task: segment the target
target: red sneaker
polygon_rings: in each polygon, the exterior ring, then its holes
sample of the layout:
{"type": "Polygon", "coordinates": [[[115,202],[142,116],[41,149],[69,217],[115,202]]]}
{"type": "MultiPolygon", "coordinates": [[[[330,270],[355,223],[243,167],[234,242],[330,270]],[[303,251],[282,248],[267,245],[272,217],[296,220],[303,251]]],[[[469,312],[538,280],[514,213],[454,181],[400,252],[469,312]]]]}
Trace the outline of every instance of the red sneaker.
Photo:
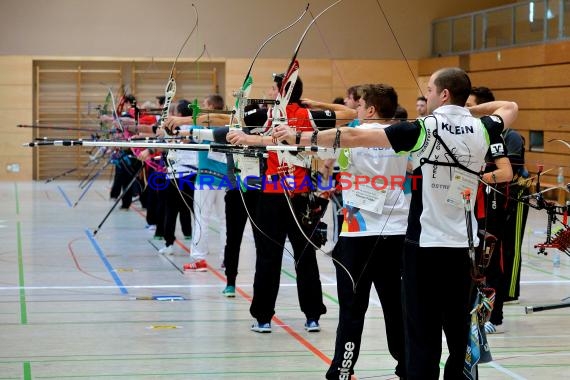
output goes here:
{"type": "Polygon", "coordinates": [[[188,263],[184,264],[184,270],[187,271],[202,272],[207,271],[207,265],[208,267],[206,260],[202,259],[192,263],[188,263]]]}

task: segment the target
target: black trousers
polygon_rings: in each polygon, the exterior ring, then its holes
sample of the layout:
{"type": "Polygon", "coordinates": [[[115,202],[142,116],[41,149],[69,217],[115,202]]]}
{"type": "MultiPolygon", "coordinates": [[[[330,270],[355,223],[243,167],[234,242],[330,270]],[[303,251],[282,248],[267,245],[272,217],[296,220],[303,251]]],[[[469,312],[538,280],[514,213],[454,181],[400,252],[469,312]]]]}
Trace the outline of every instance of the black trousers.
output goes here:
{"type": "Polygon", "coordinates": [[[185,236],[192,236],[192,220],[194,187],[187,185],[187,182],[194,180],[195,176],[190,180],[186,176],[176,181],[171,180],[169,184],[164,191],[165,195],[163,199],[164,203],[164,230],[163,230],[166,246],[173,245],[175,239],[176,221],[179,214],[180,216],[180,222],[182,231],[185,236]],[[178,189],[179,185],[182,188],[178,189]]]}
{"type": "Polygon", "coordinates": [[[129,185],[140,168],[142,163],[135,158],[129,158],[121,157],[115,169],[115,173],[114,182],[110,193],[111,198],[118,198],[122,191],[124,194],[121,199],[121,208],[128,209],[132,203],[132,199],[135,193],[135,189],[140,188],[140,185],[137,178],[129,188],[129,185]]]}
{"type": "Polygon", "coordinates": [[[442,329],[446,336],[448,349],[450,354],[445,364],[444,379],[463,379],[463,369],[470,325],[471,291],[470,261],[466,248],[419,247],[416,243],[406,242],[404,246],[403,265],[403,279],[404,321],[406,344],[406,379],[437,380],[439,376],[439,365],[442,349],[442,329]]]}
{"type": "Polygon", "coordinates": [[[373,283],[379,297],[382,307],[389,351],[398,364],[395,373],[401,377],[405,377],[405,364],[403,318],[401,292],[401,276],[404,235],[390,236],[340,237],[333,252],[334,264],[336,269],[338,300],[339,298],[339,320],[337,331],[334,357],[326,375],[326,379],[348,379],[354,372],[354,366],[358,360],[365,317],[368,307],[371,288],[373,283]],[[347,269],[352,279],[348,276],[347,269]]]}
{"type": "MultiPolygon", "coordinates": [[[[227,280],[227,285],[235,286],[236,278],[238,273],[239,255],[244,231],[248,218],[248,211],[252,218],[256,218],[256,209],[260,193],[258,190],[249,190],[242,193],[239,189],[231,189],[226,192],[225,199],[226,229],[226,243],[224,251],[224,257],[225,273],[227,280]]],[[[251,229],[255,230],[254,225],[251,229]]]]}
{"type": "MultiPolygon", "coordinates": [[[[269,323],[275,312],[275,305],[279,289],[283,251],[287,236],[293,248],[293,253],[296,265],[296,274],[297,290],[300,306],[307,319],[313,319],[318,320],[322,314],[326,313],[326,308],[322,299],[322,289],[314,247],[304,238],[295,222],[284,195],[263,193],[259,197],[257,217],[258,224],[263,233],[257,231],[255,235],[256,243],[256,267],[253,288],[253,298],[250,310],[251,315],[261,323],[269,323]]],[[[291,199],[294,209],[299,213],[306,211],[308,198],[298,196],[291,199]]],[[[310,236],[310,232],[306,231],[307,236],[310,236]]]]}

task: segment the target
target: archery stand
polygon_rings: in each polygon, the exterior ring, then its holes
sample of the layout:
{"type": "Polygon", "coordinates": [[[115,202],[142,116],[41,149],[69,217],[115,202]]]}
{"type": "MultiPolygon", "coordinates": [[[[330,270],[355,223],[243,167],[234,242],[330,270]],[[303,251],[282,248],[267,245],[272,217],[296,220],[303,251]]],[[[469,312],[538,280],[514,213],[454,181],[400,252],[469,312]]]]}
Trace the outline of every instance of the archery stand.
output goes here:
{"type": "MultiPolygon", "coordinates": [[[[559,250],[569,256],[570,256],[570,227],[567,222],[568,211],[570,210],[570,202],[567,202],[565,206],[559,206],[552,202],[545,201],[538,195],[537,200],[539,209],[546,209],[548,215],[546,235],[546,240],[544,243],[536,244],[534,247],[539,249],[537,253],[547,255],[546,248],[554,248],[559,250]],[[562,225],[562,229],[556,232],[555,236],[552,238],[552,226],[557,220],[557,215],[563,215],[562,225]]],[[[562,298],[562,303],[538,306],[525,306],[525,314],[530,314],[541,311],[570,307],[570,297],[562,298]]]]}

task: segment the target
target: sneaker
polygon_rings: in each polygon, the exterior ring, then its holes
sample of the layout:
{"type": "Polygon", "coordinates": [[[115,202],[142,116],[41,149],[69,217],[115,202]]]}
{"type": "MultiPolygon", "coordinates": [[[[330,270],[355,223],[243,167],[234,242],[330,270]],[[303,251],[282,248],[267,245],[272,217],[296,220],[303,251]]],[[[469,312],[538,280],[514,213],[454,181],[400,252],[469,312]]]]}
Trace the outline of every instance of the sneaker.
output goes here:
{"type": "Polygon", "coordinates": [[[232,298],[236,296],[235,290],[235,286],[226,286],[222,293],[225,297],[232,298]]]}
{"type": "Polygon", "coordinates": [[[488,322],[485,322],[484,327],[486,334],[497,334],[502,333],[504,332],[502,323],[501,325],[496,325],[490,322],[490,321],[486,321],[488,322]]]}
{"type": "Polygon", "coordinates": [[[317,320],[309,319],[308,319],[304,326],[306,331],[309,332],[319,332],[321,329],[319,324],[317,320]]]}
{"type": "Polygon", "coordinates": [[[504,305],[519,304],[520,302],[518,298],[511,298],[513,299],[509,299],[505,301],[504,300],[504,305]]]}
{"type": "Polygon", "coordinates": [[[184,239],[188,241],[192,240],[192,236],[190,235],[186,235],[188,236],[184,236],[184,239]]]}
{"type": "Polygon", "coordinates": [[[184,270],[186,271],[203,272],[207,271],[207,264],[206,260],[202,259],[191,263],[188,263],[184,264],[184,270]]]}
{"type": "Polygon", "coordinates": [[[174,249],[173,245],[169,245],[160,249],[159,252],[161,254],[171,255],[174,254],[174,249]]]}
{"type": "Polygon", "coordinates": [[[155,231],[156,229],[156,225],[146,225],[145,228],[146,229],[150,231],[155,231]]]}
{"type": "Polygon", "coordinates": [[[270,322],[264,323],[255,322],[251,327],[251,331],[252,331],[260,333],[271,333],[271,324],[270,322]]]}

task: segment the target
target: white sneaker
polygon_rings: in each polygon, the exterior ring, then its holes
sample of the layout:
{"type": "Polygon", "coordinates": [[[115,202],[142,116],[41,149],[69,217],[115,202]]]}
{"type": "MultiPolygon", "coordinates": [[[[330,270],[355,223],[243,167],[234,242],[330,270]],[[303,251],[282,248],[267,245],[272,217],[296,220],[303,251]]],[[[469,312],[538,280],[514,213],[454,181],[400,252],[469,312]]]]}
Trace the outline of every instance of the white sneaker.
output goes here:
{"type": "Polygon", "coordinates": [[[495,325],[489,321],[487,321],[486,323],[485,321],[484,327],[486,334],[497,334],[504,333],[504,328],[503,324],[499,325],[495,325]]]}
{"type": "Polygon", "coordinates": [[[256,321],[255,321],[250,330],[255,332],[262,333],[271,333],[271,324],[270,322],[264,323],[260,323],[256,321]]]}
{"type": "Polygon", "coordinates": [[[174,249],[173,245],[169,245],[162,248],[158,251],[161,254],[171,255],[174,254],[174,249]]]}

